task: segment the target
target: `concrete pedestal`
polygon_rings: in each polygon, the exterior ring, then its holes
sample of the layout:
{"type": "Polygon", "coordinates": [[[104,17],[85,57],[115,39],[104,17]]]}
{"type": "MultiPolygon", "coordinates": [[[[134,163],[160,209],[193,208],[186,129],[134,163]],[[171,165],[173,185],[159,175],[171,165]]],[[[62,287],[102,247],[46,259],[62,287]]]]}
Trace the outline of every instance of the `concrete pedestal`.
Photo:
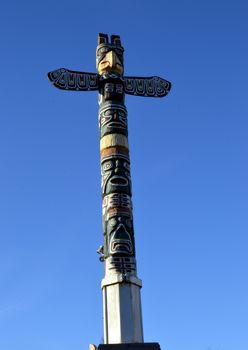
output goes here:
{"type": "Polygon", "coordinates": [[[104,344],[121,344],[125,343],[129,344],[138,343],[143,343],[143,336],[142,319],[140,295],[141,281],[135,277],[129,277],[127,282],[121,282],[122,276],[112,276],[112,278],[105,278],[102,283],[104,312],[104,344]]]}

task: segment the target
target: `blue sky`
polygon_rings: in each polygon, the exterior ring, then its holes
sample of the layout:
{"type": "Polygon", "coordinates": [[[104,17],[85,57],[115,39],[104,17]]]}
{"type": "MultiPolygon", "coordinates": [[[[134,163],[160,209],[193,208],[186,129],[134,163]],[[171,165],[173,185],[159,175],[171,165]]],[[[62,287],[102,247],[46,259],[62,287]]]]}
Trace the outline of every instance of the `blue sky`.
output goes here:
{"type": "Polygon", "coordinates": [[[1,54],[0,181],[0,350],[67,350],[88,349],[88,343],[101,343],[103,331],[100,281],[103,276],[103,268],[95,251],[102,242],[97,93],[73,93],[57,90],[50,85],[46,76],[47,72],[60,67],[95,72],[95,53],[98,32],[121,35],[125,51],[125,71],[127,75],[158,75],[173,82],[172,92],[165,99],[149,99],[127,96],[126,103],[129,114],[129,140],[131,152],[135,230],[139,277],[143,280],[142,298],[145,341],[158,341],[163,350],[246,350],[248,346],[247,325],[248,320],[247,245],[247,85],[248,71],[247,24],[248,6],[246,1],[237,0],[181,1],[88,1],[70,0],[19,1],[15,0],[2,3],[0,16],[1,54]]]}

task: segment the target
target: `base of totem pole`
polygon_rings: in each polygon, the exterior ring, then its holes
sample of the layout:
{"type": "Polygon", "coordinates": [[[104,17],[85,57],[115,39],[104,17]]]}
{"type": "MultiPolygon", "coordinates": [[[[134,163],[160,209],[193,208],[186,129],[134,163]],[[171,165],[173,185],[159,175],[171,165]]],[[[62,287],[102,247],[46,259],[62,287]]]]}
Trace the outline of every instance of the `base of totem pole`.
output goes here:
{"type": "Polygon", "coordinates": [[[161,346],[157,343],[123,343],[121,344],[101,344],[97,347],[98,349],[99,350],[161,350],[160,347],[161,346]]]}

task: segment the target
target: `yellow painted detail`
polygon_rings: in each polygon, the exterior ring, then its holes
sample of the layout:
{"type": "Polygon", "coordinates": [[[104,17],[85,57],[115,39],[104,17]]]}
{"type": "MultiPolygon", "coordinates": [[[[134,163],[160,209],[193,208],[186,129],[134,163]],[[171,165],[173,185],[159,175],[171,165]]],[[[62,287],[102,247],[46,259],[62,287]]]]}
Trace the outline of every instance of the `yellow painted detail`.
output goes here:
{"type": "Polygon", "coordinates": [[[121,134],[109,134],[101,138],[100,143],[100,149],[101,151],[106,148],[116,146],[122,146],[127,148],[128,150],[128,141],[127,137],[121,134]]]}
{"type": "Polygon", "coordinates": [[[118,57],[114,51],[109,51],[105,56],[100,62],[98,65],[98,72],[100,75],[106,72],[114,72],[120,74],[124,73],[123,72],[123,67],[121,62],[118,57]]]}

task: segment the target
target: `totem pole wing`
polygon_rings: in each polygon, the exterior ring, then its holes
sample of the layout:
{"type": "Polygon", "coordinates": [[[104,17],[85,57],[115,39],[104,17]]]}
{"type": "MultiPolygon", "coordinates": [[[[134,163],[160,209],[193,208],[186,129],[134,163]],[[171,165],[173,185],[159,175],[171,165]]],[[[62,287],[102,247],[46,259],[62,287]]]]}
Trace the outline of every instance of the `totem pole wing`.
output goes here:
{"type": "Polygon", "coordinates": [[[163,97],[167,95],[170,90],[171,86],[170,82],[166,80],[156,76],[148,77],[133,77],[129,76],[131,77],[124,77],[124,89],[126,94],[148,97],[163,97]]]}
{"type": "Polygon", "coordinates": [[[98,90],[98,75],[94,73],[89,73],[73,71],[64,68],[60,68],[60,69],[55,70],[48,73],[48,77],[55,87],[60,88],[58,89],[77,91],[91,91],[98,90]]]}

